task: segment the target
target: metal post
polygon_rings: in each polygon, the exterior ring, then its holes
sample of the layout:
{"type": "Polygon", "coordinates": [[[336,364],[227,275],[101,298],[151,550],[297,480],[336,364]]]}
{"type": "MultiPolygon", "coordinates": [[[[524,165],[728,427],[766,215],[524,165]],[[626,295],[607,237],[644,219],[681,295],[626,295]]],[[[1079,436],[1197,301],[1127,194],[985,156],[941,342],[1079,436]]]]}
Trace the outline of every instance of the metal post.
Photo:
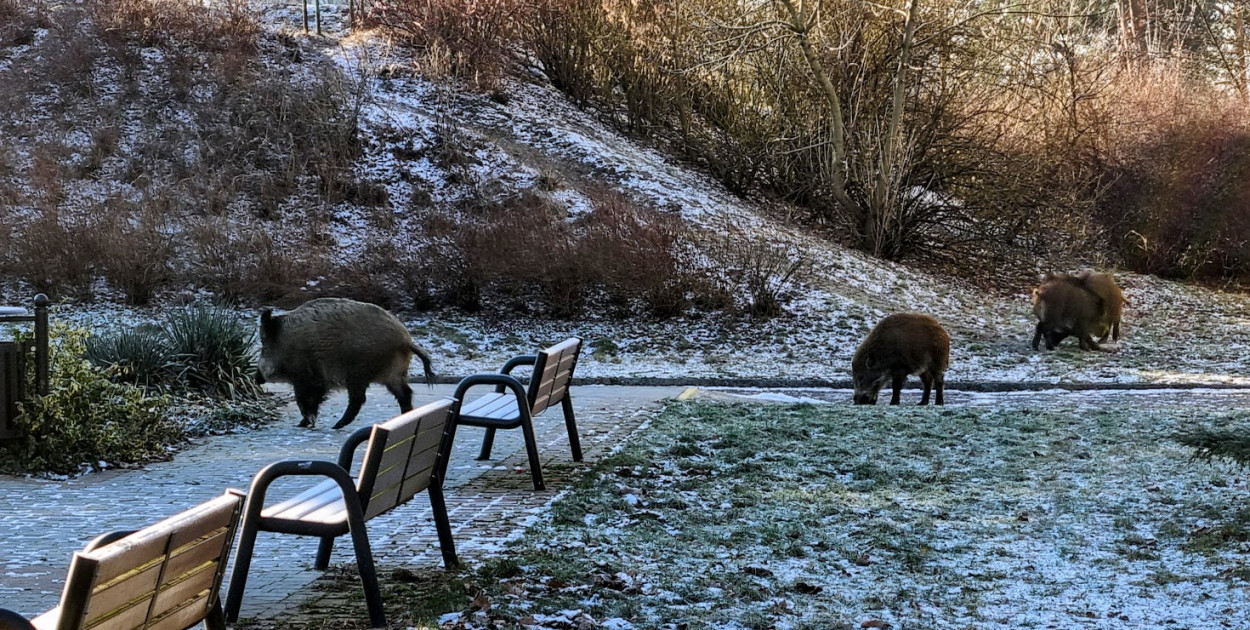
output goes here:
{"type": "Polygon", "coordinates": [[[307,34],[309,30],[308,11],[308,0],[303,0],[303,24],[305,33],[307,34]]]}
{"type": "Polygon", "coordinates": [[[51,302],[45,294],[40,293],[35,296],[34,301],[35,310],[34,327],[36,350],[36,387],[39,395],[47,395],[49,391],[49,346],[48,313],[51,302]]]}

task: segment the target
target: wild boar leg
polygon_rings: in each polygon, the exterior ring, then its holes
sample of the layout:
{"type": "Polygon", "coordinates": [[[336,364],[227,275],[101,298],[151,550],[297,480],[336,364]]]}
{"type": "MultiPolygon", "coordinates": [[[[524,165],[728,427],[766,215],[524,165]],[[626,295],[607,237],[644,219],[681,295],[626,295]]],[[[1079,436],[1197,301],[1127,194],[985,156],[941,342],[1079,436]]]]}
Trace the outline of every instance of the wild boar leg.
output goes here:
{"type": "Polygon", "coordinates": [[[928,406],[933,383],[933,376],[926,372],[920,375],[923,385],[923,393],[922,398],[919,404],[928,406]]]}
{"type": "Polygon", "coordinates": [[[339,421],[332,427],[335,429],[343,428],[354,420],[358,414],[366,398],[365,390],[367,386],[361,386],[357,384],[348,388],[349,400],[348,405],[339,421]]]}
{"type": "Polygon", "coordinates": [[[944,404],[944,373],[939,373],[934,376],[934,380],[936,392],[936,397],[935,404],[940,406],[944,404]]]}
{"type": "Polygon", "coordinates": [[[387,389],[393,394],[400,406],[401,413],[405,413],[409,411],[413,408],[412,403],[412,399],[413,391],[410,386],[405,383],[397,387],[388,384],[387,389]]]}
{"type": "Polygon", "coordinates": [[[906,382],[907,374],[894,374],[892,381],[892,396],[889,404],[894,405],[900,404],[900,399],[901,391],[906,382]]]}
{"type": "MultiPolygon", "coordinates": [[[[1044,330],[1042,322],[1039,321],[1035,328],[1035,334],[1031,342],[1032,347],[1035,351],[1039,349],[1039,342],[1043,336],[1044,330]]],[[[1048,338],[1047,340],[1048,349],[1050,345],[1048,338]]]]}
{"type": "Polygon", "coordinates": [[[299,427],[314,427],[320,406],[326,397],[327,391],[325,387],[318,384],[297,382],[293,384],[294,394],[298,408],[302,417],[299,427]]]}

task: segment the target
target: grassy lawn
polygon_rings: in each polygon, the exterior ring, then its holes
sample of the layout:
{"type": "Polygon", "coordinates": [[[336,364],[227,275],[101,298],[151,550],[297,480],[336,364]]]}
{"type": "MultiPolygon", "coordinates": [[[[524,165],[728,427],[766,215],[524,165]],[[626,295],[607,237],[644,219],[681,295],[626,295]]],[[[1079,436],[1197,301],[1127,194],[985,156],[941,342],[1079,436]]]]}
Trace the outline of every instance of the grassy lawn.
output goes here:
{"type": "Polygon", "coordinates": [[[1172,439],[1177,430],[1194,426],[1248,426],[1250,415],[1216,399],[1196,402],[1185,394],[1138,409],[1091,394],[1052,404],[1040,398],[1007,399],[993,406],[871,408],[831,405],[676,403],[553,505],[548,516],[500,556],[458,572],[395,570],[385,584],[396,627],[435,625],[443,614],[444,627],[663,628],[1250,628],[1250,515],[1246,477],[1234,466],[1191,461],[1191,451],[1172,439]]]}

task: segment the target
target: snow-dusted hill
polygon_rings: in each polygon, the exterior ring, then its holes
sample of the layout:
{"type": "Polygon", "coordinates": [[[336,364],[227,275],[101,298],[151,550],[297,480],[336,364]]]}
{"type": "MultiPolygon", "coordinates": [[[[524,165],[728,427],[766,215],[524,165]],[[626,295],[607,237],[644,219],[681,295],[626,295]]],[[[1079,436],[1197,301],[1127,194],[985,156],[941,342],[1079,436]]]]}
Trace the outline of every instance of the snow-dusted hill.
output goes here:
{"type": "MultiPolygon", "coordinates": [[[[471,193],[532,189],[547,179],[546,194],[574,215],[588,206],[585,185],[610,186],[641,205],[676,214],[705,234],[743,244],[762,243],[793,258],[806,257],[811,267],[789,291],[784,316],[764,321],[724,314],[672,320],[591,315],[576,321],[468,316],[451,310],[407,317],[417,340],[432,350],[437,371],[449,377],[493,368],[508,357],[576,334],[590,343],[578,371],[585,377],[749,378],[842,380],[848,378],[851,353],[870,328],[884,315],[900,311],[922,311],[938,317],[953,335],[952,361],[947,381],[1171,383],[1250,383],[1250,356],[1245,335],[1250,317],[1250,298],[1117,271],[1129,302],[1124,315],[1124,337],[1105,352],[1081,352],[1070,339],[1055,352],[1033,351],[1029,346],[1034,322],[1026,285],[1010,296],[988,293],[966,283],[871,258],[828,242],[784,221],[785,209],[742,200],[708,177],[617,133],[596,116],[571,104],[533,68],[531,80],[510,82],[496,95],[471,92],[414,74],[406,54],[367,32],[346,33],[346,7],[323,2],[326,37],[303,38],[296,5],[262,4],[266,27],[291,31],[307,54],[333,57],[348,77],[364,77],[372,94],[360,117],[365,152],[358,164],[359,175],[385,187],[394,218],[404,230],[404,209],[415,196],[427,204],[451,204],[471,193]],[[469,156],[455,177],[431,155],[451,136],[469,156]]],[[[353,257],[370,243],[375,210],[343,204],[327,229],[342,257],[353,257]]],[[[104,327],[152,317],[152,313],[93,305],[64,308],[60,315],[104,327]]]]}

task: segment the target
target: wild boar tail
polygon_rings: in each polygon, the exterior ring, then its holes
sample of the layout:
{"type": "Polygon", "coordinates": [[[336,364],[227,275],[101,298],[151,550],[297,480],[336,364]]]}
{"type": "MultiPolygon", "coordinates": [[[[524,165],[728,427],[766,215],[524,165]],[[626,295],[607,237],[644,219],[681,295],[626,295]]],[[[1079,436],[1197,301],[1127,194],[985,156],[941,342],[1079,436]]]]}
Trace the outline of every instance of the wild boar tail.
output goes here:
{"type": "Polygon", "coordinates": [[[415,355],[422,361],[425,380],[427,384],[433,386],[433,378],[435,374],[432,368],[432,363],[429,354],[421,348],[415,344],[412,344],[411,348],[415,355]]]}

